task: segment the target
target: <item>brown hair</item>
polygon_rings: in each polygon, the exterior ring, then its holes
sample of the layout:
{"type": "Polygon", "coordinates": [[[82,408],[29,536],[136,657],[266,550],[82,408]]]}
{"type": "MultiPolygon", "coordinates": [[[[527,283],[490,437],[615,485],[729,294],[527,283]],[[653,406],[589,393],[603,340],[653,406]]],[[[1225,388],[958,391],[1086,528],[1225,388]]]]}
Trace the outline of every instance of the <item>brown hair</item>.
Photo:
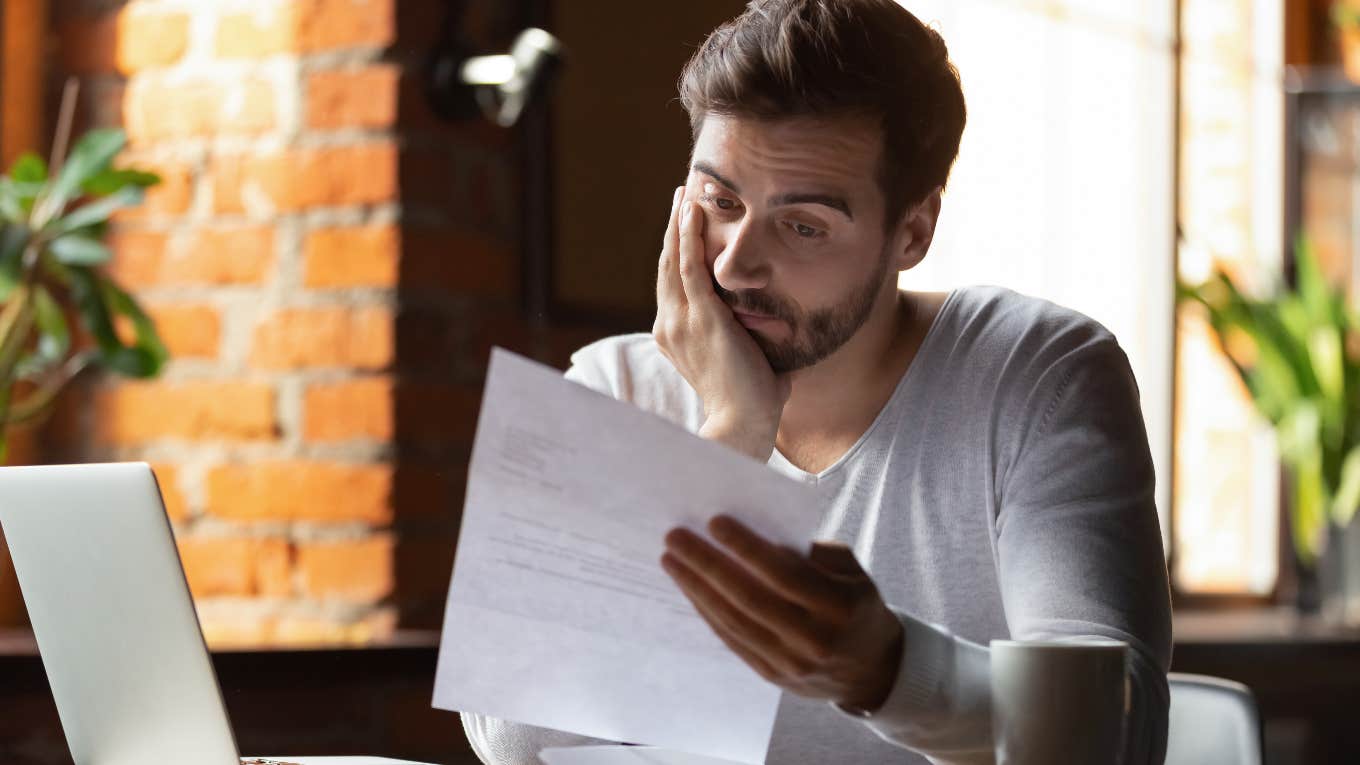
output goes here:
{"type": "Polygon", "coordinates": [[[861,116],[877,121],[882,128],[883,152],[878,181],[885,198],[885,227],[891,229],[908,208],[921,202],[935,188],[944,186],[957,153],[967,114],[959,78],[940,35],[892,0],[751,0],[743,14],[715,29],[685,66],[679,81],[680,99],[689,116],[693,135],[696,139],[706,114],[761,118],[861,116]]]}

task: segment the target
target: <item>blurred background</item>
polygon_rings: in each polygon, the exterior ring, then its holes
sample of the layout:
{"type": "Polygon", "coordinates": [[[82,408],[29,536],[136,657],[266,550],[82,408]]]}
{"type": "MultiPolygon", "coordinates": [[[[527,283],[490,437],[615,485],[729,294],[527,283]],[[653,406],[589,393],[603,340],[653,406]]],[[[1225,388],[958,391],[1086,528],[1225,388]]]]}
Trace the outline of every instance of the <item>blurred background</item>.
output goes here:
{"type": "MultiPolygon", "coordinates": [[[[602,335],[651,329],[655,261],[671,190],[685,174],[689,129],[673,87],[681,66],[709,30],[742,10],[736,0],[641,4],[611,0],[4,0],[0,16],[0,166],[51,151],[68,82],[78,82],[71,133],[121,127],[128,139],[116,162],[158,174],[143,204],[115,214],[102,239],[112,254],[106,270],[154,318],[170,360],[153,379],[84,373],[62,392],[49,416],[10,430],[9,464],[146,459],[156,470],[242,750],[282,754],[370,752],[442,762],[472,762],[456,715],[429,709],[438,625],[452,566],[465,471],[489,348],[498,344],[563,368],[572,350],[602,335]],[[507,53],[526,27],[543,27],[562,44],[511,121],[450,75],[467,55],[507,53]]],[[[1327,279],[1349,296],[1360,277],[1360,3],[1303,0],[900,0],[944,35],[961,76],[970,115],[931,256],[901,279],[907,290],[995,283],[1080,309],[1113,329],[1133,362],[1158,472],[1158,502],[1177,610],[1175,669],[1241,679],[1258,693],[1270,763],[1360,762],[1360,739],[1349,718],[1360,702],[1360,544],[1343,518],[1312,557],[1292,538],[1294,495],[1275,438],[1203,310],[1177,299],[1176,282],[1200,283],[1218,269],[1258,297],[1292,284],[1299,235],[1305,235],[1327,279]]],[[[0,551],[0,762],[55,763],[70,761],[4,549],[0,551]]]]}

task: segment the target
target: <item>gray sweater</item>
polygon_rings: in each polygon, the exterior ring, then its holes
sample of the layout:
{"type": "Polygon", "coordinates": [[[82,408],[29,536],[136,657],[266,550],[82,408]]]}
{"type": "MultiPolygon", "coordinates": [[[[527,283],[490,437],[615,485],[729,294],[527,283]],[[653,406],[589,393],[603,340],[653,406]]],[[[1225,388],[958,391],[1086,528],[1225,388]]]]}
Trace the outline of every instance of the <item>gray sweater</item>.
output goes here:
{"type": "MultiPolygon", "coordinates": [[[[900,672],[885,706],[867,720],[850,716],[827,703],[783,694],[767,759],[769,764],[991,762],[987,641],[994,639],[1058,639],[1097,636],[1125,641],[1132,649],[1132,706],[1126,763],[1160,765],[1166,746],[1171,629],[1168,584],[1154,499],[1154,476],[1134,378],[1116,339],[1097,323],[1073,311],[997,288],[966,288],[950,294],[906,374],[875,421],[841,459],[816,475],[803,472],[775,451],[769,467],[817,487],[827,507],[819,536],[849,543],[905,626],[900,672]]],[[[697,431],[703,419],[702,402],[646,334],[605,339],[576,352],[568,377],[697,431]]],[[[468,714],[462,718],[472,747],[490,765],[533,763],[544,746],[592,743],[591,739],[468,714]]]]}

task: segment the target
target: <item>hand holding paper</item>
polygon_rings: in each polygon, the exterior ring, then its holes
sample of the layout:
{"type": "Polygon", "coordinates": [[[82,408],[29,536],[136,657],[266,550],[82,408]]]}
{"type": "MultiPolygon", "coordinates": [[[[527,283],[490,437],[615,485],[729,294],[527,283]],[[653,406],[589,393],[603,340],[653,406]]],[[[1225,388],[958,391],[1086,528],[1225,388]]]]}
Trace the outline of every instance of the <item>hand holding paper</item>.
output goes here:
{"type": "Polygon", "coordinates": [[[823,699],[864,710],[877,709],[889,695],[901,655],[903,629],[847,546],[816,542],[810,557],[766,541],[736,520],[722,515],[708,524],[712,535],[731,555],[683,528],[669,533],[662,564],[721,640],[767,681],[801,696],[823,699]]]}
{"type": "Polygon", "coordinates": [[[774,544],[806,550],[822,515],[816,492],[754,461],[651,415],[563,379],[557,372],[499,350],[493,354],[471,465],[454,577],[449,594],[435,690],[435,705],[617,741],[648,744],[748,763],[764,760],[780,694],[728,650],[698,616],[660,566],[665,534],[679,525],[701,533],[712,516],[728,513],[774,544]]]}

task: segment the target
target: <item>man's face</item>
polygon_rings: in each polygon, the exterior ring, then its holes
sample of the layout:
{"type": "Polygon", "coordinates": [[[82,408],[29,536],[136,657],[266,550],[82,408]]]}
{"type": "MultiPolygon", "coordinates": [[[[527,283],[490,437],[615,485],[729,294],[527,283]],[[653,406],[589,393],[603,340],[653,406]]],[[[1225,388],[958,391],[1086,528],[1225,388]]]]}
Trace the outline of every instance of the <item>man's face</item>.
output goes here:
{"type": "Polygon", "coordinates": [[[877,301],[892,294],[885,284],[891,250],[883,227],[884,201],[877,180],[881,142],[878,127],[869,121],[792,119],[771,122],[709,114],[697,138],[687,181],[686,199],[698,201],[704,209],[706,258],[718,293],[756,341],[777,373],[813,366],[842,346],[863,325],[877,301]]]}

